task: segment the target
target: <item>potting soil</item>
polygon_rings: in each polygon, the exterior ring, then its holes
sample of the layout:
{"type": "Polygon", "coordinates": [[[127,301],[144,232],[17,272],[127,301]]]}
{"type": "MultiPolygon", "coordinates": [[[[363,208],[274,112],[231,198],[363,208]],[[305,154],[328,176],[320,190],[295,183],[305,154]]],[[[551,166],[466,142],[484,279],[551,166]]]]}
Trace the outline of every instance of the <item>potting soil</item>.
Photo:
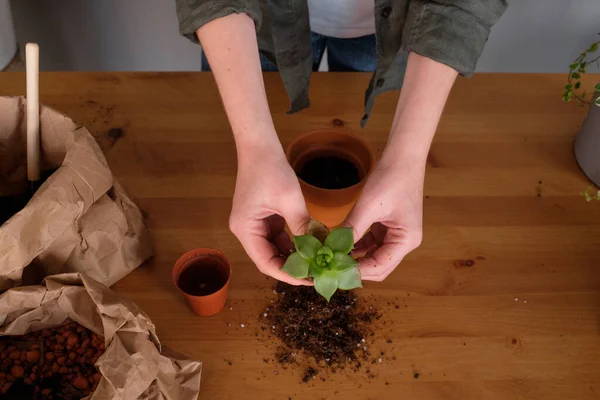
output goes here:
{"type": "Polygon", "coordinates": [[[311,365],[304,371],[303,382],[307,381],[316,375],[320,369],[335,371],[348,367],[359,369],[363,361],[368,361],[369,354],[366,350],[366,340],[373,332],[372,322],[381,316],[374,308],[366,305],[351,291],[337,291],[329,303],[315,291],[313,287],[299,286],[292,286],[279,282],[276,287],[277,299],[265,309],[262,320],[264,325],[262,330],[269,331],[283,343],[277,350],[274,361],[282,365],[296,363],[300,356],[316,364],[314,369],[311,365]]]}
{"type": "Polygon", "coordinates": [[[351,161],[341,158],[333,156],[327,156],[325,157],[317,157],[308,161],[302,167],[298,173],[298,177],[308,183],[314,186],[327,189],[340,189],[352,186],[360,182],[360,178],[358,169],[351,161]]]}

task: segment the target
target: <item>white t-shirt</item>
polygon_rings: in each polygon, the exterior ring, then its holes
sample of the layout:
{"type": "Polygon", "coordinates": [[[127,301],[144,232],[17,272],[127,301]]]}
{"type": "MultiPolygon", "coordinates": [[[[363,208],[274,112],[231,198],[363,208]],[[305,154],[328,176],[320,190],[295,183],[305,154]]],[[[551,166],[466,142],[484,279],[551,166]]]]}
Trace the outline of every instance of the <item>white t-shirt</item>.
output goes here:
{"type": "Polygon", "coordinates": [[[311,30],[319,34],[339,38],[354,38],[374,34],[375,30],[374,7],[374,0],[308,0],[311,30]]]}

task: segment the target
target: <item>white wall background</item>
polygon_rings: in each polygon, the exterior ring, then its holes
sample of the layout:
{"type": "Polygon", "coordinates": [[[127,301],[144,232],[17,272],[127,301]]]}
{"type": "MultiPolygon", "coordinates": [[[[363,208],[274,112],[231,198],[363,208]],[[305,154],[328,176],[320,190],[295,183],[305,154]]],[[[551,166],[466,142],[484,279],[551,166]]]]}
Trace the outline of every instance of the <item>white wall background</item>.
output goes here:
{"type": "Polygon", "coordinates": [[[199,70],[201,63],[200,47],[179,35],[174,0],[11,0],[17,40],[22,49],[27,41],[34,41],[40,44],[40,69],[48,70],[199,70]]]}
{"type": "MultiPolygon", "coordinates": [[[[200,70],[200,47],[179,36],[174,0],[11,0],[18,43],[22,46],[28,41],[37,41],[41,47],[41,69],[49,70],[200,70]]],[[[600,0],[513,0],[504,16],[495,27],[478,66],[478,71],[495,72],[564,72],[570,61],[576,57],[579,51],[598,38],[597,34],[600,30],[600,0]]]]}

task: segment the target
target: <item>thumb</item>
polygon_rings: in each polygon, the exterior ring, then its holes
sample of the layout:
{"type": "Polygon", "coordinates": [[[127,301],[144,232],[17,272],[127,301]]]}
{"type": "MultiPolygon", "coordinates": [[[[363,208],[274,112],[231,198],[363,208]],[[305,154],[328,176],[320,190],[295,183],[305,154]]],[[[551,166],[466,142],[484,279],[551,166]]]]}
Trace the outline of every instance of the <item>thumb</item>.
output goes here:
{"type": "Polygon", "coordinates": [[[292,235],[297,236],[305,234],[311,219],[308,213],[303,197],[301,195],[299,199],[294,199],[286,204],[280,211],[282,216],[290,229],[292,235]]]}
{"type": "Polygon", "coordinates": [[[353,228],[354,240],[356,243],[362,238],[373,223],[378,222],[377,217],[376,208],[369,205],[360,199],[353,208],[342,226],[353,228]]]}

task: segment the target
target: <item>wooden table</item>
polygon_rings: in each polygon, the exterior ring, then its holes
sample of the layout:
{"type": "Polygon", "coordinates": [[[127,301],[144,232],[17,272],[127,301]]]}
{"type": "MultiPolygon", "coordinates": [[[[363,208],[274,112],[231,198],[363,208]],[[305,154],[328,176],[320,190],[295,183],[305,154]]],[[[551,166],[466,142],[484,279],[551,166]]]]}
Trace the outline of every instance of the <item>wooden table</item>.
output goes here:
{"type": "MultiPolygon", "coordinates": [[[[360,293],[385,310],[382,320],[388,321],[369,345],[387,352],[383,363],[372,368],[376,376],[337,374],[322,382],[301,383],[299,369],[284,370],[262,359],[273,355],[274,346],[254,336],[259,314],[272,297],[272,283],[257,271],[227,227],[236,168],[234,143],[211,75],[202,73],[42,73],[41,100],[85,124],[101,143],[113,172],[147,216],[156,249],[156,258],[118,283],[114,289],[134,300],[150,315],[164,344],[204,362],[200,399],[459,399],[600,399],[600,204],[587,204],[579,194],[588,185],[572,156],[572,140],[586,110],[560,101],[563,75],[479,75],[471,79],[459,79],[451,95],[429,158],[425,190],[424,241],[383,284],[368,283],[360,293]],[[231,259],[234,271],[229,303],[224,311],[211,319],[193,316],[171,283],[171,265],[184,251],[201,245],[222,248],[231,259]],[[106,134],[111,127],[123,128],[125,138],[114,140],[106,134]],[[381,338],[392,338],[392,346],[381,338]]],[[[284,115],[289,103],[278,76],[268,73],[265,80],[276,127],[284,144],[304,131],[320,128],[350,129],[365,137],[378,153],[384,148],[398,93],[390,93],[378,98],[373,115],[364,132],[359,126],[368,74],[317,74],[311,81],[311,109],[292,116],[284,115]]],[[[25,93],[24,74],[4,73],[0,75],[0,96],[25,93]]]]}

